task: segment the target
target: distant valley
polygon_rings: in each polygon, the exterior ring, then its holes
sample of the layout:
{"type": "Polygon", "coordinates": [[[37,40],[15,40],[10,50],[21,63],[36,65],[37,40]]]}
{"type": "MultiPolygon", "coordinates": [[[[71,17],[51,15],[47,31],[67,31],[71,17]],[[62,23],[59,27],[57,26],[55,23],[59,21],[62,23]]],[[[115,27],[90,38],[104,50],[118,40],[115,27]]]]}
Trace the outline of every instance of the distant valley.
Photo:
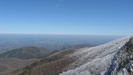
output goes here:
{"type": "Polygon", "coordinates": [[[63,46],[72,45],[84,44],[99,45],[106,43],[115,39],[123,37],[124,36],[114,36],[98,35],[41,35],[37,34],[39,35],[25,34],[0,34],[0,53],[14,49],[19,48],[33,46],[39,47],[43,47],[48,49],[53,50],[60,48],[63,46]]]}

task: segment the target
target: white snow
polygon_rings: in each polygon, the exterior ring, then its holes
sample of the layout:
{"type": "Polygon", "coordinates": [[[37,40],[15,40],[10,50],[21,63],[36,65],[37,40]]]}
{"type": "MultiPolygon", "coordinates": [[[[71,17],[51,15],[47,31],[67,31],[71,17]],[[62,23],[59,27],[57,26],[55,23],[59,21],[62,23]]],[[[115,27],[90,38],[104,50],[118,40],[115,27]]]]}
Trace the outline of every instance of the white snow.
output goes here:
{"type": "Polygon", "coordinates": [[[105,44],[94,47],[88,48],[83,48],[78,50],[71,55],[69,56],[74,57],[78,58],[77,59],[76,61],[69,66],[68,67],[68,71],[64,72],[58,75],[100,75],[98,74],[103,75],[109,66],[114,55],[119,49],[120,48],[130,39],[130,36],[127,37],[121,38],[105,44]]]}

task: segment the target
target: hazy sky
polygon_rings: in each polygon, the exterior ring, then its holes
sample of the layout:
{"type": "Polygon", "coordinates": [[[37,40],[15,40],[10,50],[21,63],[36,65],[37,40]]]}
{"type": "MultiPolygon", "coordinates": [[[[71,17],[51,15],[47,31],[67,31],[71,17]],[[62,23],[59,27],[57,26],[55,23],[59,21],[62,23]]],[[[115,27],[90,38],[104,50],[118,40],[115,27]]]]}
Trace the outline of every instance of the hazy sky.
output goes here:
{"type": "Polygon", "coordinates": [[[98,35],[133,35],[133,0],[0,0],[0,33],[19,33],[38,34],[79,34],[98,35]]]}

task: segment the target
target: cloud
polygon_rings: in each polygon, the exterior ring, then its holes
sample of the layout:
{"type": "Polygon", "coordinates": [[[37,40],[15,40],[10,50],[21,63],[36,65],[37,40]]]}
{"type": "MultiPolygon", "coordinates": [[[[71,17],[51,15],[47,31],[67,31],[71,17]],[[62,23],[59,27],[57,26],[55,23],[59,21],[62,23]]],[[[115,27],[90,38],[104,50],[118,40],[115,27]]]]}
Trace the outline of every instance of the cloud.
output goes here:
{"type": "Polygon", "coordinates": [[[58,0],[58,2],[62,2],[67,0],[58,0]]]}
{"type": "Polygon", "coordinates": [[[62,2],[67,1],[65,0],[56,0],[58,1],[53,8],[59,7],[62,2]]]}

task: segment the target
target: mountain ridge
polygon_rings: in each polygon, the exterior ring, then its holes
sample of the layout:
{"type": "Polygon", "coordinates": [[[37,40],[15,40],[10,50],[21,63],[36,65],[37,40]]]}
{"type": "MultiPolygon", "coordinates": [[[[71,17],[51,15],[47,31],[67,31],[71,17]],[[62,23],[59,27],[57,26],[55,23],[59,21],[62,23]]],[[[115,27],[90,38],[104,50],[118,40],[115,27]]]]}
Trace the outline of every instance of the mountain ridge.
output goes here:
{"type": "Polygon", "coordinates": [[[38,47],[32,46],[30,47],[24,47],[16,49],[11,50],[0,54],[0,58],[14,58],[27,59],[37,58],[38,59],[46,57],[46,56],[52,52],[53,51],[42,47],[38,47]]]}
{"type": "Polygon", "coordinates": [[[78,49],[86,47],[92,47],[96,45],[86,44],[73,44],[75,45],[71,45],[63,46],[56,49],[59,50],[67,50],[78,49]]]}
{"type": "MultiPolygon", "coordinates": [[[[3,74],[4,75],[37,75],[70,75],[104,75],[106,73],[110,66],[110,64],[114,57],[117,52],[123,47],[125,48],[124,46],[125,44],[130,42],[131,36],[130,36],[122,38],[118,39],[117,39],[108,43],[101,45],[88,48],[83,48],[75,50],[67,50],[61,51],[55,54],[51,55],[50,56],[33,63],[17,70],[15,70],[9,73],[3,74]]],[[[122,75],[128,75],[127,70],[125,72],[127,73],[122,75]]],[[[119,75],[121,75],[122,74],[121,71],[119,75]]],[[[131,45],[129,44],[128,44],[127,47],[131,45]]],[[[107,75],[111,75],[113,74],[109,74],[107,75]]]]}

